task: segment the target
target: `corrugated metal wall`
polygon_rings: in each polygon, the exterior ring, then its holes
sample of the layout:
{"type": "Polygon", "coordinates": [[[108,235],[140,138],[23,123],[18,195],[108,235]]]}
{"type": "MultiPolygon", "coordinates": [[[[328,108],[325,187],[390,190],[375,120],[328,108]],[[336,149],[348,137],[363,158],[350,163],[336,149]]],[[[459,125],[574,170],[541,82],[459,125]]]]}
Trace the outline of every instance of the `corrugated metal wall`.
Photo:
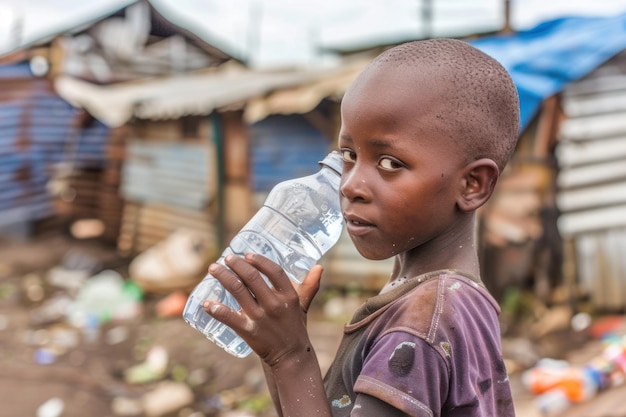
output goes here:
{"type": "Polygon", "coordinates": [[[120,194],[124,200],[124,206],[118,242],[118,249],[122,255],[133,255],[143,251],[166,239],[177,230],[186,229],[203,232],[212,245],[217,243],[214,207],[216,196],[215,150],[209,133],[206,127],[198,132],[195,138],[182,138],[182,118],[168,121],[145,121],[135,129],[135,135],[127,140],[126,150],[120,188],[120,194]]]}
{"type": "Polygon", "coordinates": [[[323,136],[321,132],[313,127],[301,115],[283,116],[278,115],[269,117],[260,122],[253,124],[250,128],[250,137],[252,184],[254,192],[265,195],[271,190],[273,186],[284,180],[301,177],[318,171],[318,162],[326,156],[334,142],[323,136]]]}
{"type": "Polygon", "coordinates": [[[82,114],[56,95],[49,80],[44,78],[37,78],[32,75],[27,64],[21,64],[0,66],[0,227],[5,227],[17,223],[28,223],[54,214],[52,199],[46,187],[57,164],[68,160],[78,169],[100,169],[104,161],[104,149],[108,136],[108,128],[95,120],[86,127],[74,127],[82,114]]]}
{"type": "Polygon", "coordinates": [[[596,308],[606,310],[623,310],[626,305],[626,51],[619,54],[583,79],[569,86],[563,93],[563,107],[567,117],[562,126],[556,153],[559,165],[557,204],[562,213],[558,225],[564,238],[572,242],[575,249],[577,279],[591,295],[593,304],[596,308]]]}
{"type": "Polygon", "coordinates": [[[204,209],[215,196],[215,191],[212,186],[215,182],[213,171],[213,156],[208,145],[201,143],[187,143],[183,142],[159,143],[146,142],[134,139],[127,143],[126,158],[126,163],[123,170],[123,179],[121,191],[126,199],[141,202],[153,202],[170,204],[195,209],[204,209]]]}

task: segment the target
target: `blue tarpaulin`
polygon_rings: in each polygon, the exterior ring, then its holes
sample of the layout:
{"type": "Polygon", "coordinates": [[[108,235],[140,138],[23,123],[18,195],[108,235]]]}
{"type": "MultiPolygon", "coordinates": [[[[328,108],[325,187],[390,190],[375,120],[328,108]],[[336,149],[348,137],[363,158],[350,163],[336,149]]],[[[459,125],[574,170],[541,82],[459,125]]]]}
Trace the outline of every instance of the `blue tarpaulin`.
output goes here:
{"type": "Polygon", "coordinates": [[[573,17],[561,18],[545,22],[529,30],[510,34],[483,38],[470,43],[496,59],[509,71],[517,87],[520,96],[521,130],[525,128],[538,111],[543,100],[563,90],[568,84],[580,79],[626,48],[626,14],[611,17],[573,17]]]}

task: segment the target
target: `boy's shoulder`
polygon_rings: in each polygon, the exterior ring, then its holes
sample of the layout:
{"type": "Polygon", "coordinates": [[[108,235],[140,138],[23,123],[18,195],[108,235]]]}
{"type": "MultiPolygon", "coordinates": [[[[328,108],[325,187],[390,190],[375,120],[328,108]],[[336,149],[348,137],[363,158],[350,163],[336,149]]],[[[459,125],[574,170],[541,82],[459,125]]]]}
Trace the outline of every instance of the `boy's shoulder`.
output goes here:
{"type": "Polygon", "coordinates": [[[436,303],[439,301],[453,301],[459,298],[463,299],[479,297],[484,298],[489,304],[498,309],[498,305],[489,292],[484,286],[479,278],[456,270],[440,270],[424,274],[406,281],[403,285],[405,291],[397,292],[395,303],[403,303],[410,304],[420,301],[428,305],[436,303]],[[445,293],[452,297],[441,298],[445,293]]]}
{"type": "Polygon", "coordinates": [[[500,309],[497,303],[484,286],[475,278],[459,272],[450,270],[446,270],[420,276],[414,281],[409,280],[403,285],[407,286],[403,292],[398,291],[398,295],[395,300],[391,302],[379,321],[382,326],[386,328],[385,333],[395,328],[414,333],[432,344],[442,323],[453,322],[461,323],[470,322],[485,321],[486,326],[499,325],[498,320],[500,309]]]}

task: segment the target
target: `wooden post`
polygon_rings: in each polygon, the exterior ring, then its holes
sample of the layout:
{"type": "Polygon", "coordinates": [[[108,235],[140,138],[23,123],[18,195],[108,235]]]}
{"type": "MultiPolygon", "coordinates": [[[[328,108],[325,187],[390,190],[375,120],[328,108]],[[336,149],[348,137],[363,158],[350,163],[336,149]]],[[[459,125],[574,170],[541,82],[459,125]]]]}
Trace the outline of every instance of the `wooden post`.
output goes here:
{"type": "Polygon", "coordinates": [[[252,195],[249,165],[249,135],[243,120],[243,111],[227,111],[220,113],[223,137],[223,184],[224,189],[223,196],[223,208],[222,219],[224,227],[224,237],[227,243],[247,222],[253,214],[252,195]]]}

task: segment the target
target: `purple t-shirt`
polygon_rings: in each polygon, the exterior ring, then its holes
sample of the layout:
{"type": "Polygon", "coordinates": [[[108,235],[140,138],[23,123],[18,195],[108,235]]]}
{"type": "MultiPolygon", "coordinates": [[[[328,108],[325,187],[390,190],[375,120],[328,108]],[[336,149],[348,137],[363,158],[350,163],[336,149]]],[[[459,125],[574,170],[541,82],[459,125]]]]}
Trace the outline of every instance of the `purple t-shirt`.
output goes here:
{"type": "MultiPolygon", "coordinates": [[[[365,395],[382,401],[410,416],[512,417],[514,410],[508,377],[502,358],[498,315],[501,310],[486,289],[474,279],[450,270],[430,273],[409,280],[391,291],[371,298],[356,312],[350,324],[346,325],[343,339],[336,357],[325,378],[326,391],[335,417],[349,416],[365,395]]],[[[366,410],[358,410],[358,415],[368,415],[366,410]]]]}

